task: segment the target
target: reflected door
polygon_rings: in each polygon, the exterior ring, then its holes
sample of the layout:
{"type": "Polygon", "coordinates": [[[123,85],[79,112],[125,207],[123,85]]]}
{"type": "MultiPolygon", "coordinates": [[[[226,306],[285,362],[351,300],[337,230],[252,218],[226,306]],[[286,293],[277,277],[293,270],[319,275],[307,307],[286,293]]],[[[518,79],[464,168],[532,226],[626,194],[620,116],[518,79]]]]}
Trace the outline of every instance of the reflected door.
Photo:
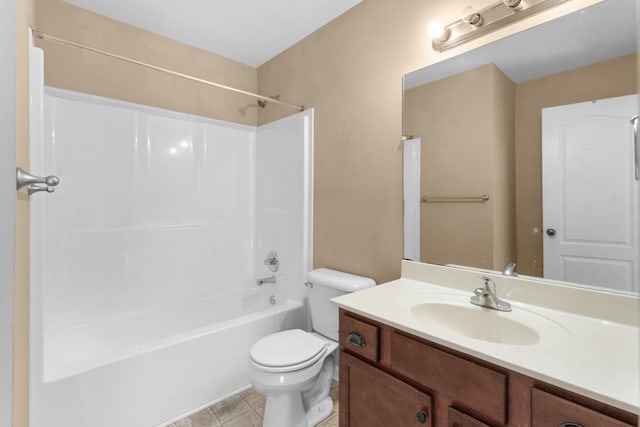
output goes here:
{"type": "Polygon", "coordinates": [[[632,117],[638,113],[639,95],[620,97],[543,109],[542,113],[544,265],[544,277],[554,279],[632,291],[640,291],[640,233],[639,202],[640,185],[634,178],[634,151],[632,117]]]}

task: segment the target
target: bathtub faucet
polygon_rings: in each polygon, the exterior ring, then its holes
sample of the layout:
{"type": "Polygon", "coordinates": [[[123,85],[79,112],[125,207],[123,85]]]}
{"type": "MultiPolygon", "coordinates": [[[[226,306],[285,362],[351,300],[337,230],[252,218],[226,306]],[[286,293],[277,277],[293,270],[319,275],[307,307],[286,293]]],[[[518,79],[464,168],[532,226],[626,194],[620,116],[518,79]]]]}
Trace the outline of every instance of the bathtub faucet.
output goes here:
{"type": "Polygon", "coordinates": [[[257,285],[261,286],[266,283],[276,283],[276,279],[275,275],[272,275],[272,276],[264,278],[257,279],[257,285]]]}

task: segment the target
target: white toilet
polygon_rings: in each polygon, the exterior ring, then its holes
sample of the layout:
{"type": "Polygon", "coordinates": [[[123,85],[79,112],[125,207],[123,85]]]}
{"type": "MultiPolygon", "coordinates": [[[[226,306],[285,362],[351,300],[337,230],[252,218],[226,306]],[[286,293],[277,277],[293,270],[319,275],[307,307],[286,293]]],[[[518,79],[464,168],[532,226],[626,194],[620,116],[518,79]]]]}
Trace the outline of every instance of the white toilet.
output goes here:
{"type": "Polygon", "coordinates": [[[306,332],[300,329],[288,330],[272,334],[261,339],[252,346],[250,353],[250,375],[254,386],[257,391],[267,396],[263,422],[263,427],[314,427],[332,413],[333,402],[329,394],[335,367],[334,354],[338,346],[338,308],[329,299],[372,286],[376,283],[371,279],[324,268],[320,268],[310,272],[307,277],[310,289],[308,297],[312,322],[313,332],[306,332]]]}

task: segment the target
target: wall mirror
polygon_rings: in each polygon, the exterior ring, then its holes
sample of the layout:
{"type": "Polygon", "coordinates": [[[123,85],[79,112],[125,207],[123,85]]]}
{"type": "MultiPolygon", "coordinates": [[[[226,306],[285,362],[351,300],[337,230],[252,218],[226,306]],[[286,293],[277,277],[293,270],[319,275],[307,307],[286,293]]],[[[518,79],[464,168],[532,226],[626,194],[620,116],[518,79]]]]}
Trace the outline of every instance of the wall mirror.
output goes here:
{"type": "Polygon", "coordinates": [[[640,10],[634,0],[607,0],[406,75],[404,81],[403,134],[412,136],[404,143],[405,258],[440,264],[453,264],[501,271],[507,264],[515,261],[517,273],[601,287],[616,291],[640,292],[640,184],[634,176],[639,154],[632,116],[638,113],[638,34],[640,10]],[[608,251],[604,254],[589,252],[598,245],[608,251]],[[621,99],[625,107],[610,107],[621,99]],[[585,108],[581,116],[570,115],[585,108]]]}

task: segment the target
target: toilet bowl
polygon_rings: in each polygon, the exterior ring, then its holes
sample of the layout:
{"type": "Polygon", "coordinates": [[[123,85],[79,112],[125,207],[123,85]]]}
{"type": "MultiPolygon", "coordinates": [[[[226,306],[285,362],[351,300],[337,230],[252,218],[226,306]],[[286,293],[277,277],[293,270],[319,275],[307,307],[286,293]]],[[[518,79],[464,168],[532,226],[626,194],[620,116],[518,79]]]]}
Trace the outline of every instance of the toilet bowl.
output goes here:
{"type": "Polygon", "coordinates": [[[250,357],[250,374],[255,389],[268,397],[263,420],[263,426],[296,427],[314,426],[331,414],[333,406],[329,393],[334,370],[334,359],[333,354],[337,348],[337,343],[317,334],[306,332],[299,329],[294,329],[273,334],[261,339],[252,347],[250,357]]]}
{"type": "Polygon", "coordinates": [[[249,371],[255,390],[267,396],[263,421],[263,427],[314,427],[333,412],[333,402],[330,396],[331,383],[334,376],[336,352],[338,345],[338,308],[330,302],[331,298],[375,285],[372,279],[323,268],[308,273],[309,295],[309,304],[314,332],[306,332],[300,329],[286,330],[266,336],[255,343],[250,350],[249,371]]]}

